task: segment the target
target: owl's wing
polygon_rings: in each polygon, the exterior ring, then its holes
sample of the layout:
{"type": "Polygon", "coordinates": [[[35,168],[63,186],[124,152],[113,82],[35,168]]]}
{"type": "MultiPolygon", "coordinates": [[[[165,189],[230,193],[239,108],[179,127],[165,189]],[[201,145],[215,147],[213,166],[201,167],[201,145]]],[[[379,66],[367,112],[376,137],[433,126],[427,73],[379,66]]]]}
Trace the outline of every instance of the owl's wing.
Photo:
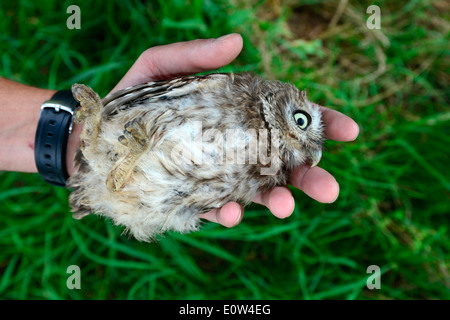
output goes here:
{"type": "Polygon", "coordinates": [[[124,89],[113,93],[106,96],[102,101],[104,107],[102,111],[102,118],[108,118],[115,115],[118,111],[127,109],[142,102],[165,100],[172,99],[190,94],[198,89],[199,84],[207,80],[207,81],[222,79],[225,77],[231,77],[227,74],[211,74],[207,75],[187,76],[169,80],[165,80],[145,83],[124,89]]]}

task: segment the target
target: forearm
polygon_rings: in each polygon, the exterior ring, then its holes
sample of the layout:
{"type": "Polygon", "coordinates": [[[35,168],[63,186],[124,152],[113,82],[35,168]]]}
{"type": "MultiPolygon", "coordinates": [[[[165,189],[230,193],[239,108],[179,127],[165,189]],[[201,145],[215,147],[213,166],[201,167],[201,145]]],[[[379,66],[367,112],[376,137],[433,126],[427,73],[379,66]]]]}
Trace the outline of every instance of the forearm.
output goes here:
{"type": "Polygon", "coordinates": [[[38,172],[34,160],[34,140],[39,117],[40,107],[44,101],[49,100],[55,91],[27,86],[4,78],[0,78],[0,170],[30,172],[38,172]]]}
{"type": "MultiPolygon", "coordinates": [[[[42,89],[28,86],[0,77],[0,170],[5,171],[37,172],[34,157],[34,149],[35,135],[40,113],[40,107],[44,101],[49,100],[54,94],[55,90],[42,89]]],[[[73,156],[79,144],[79,139],[80,127],[75,125],[72,133],[69,137],[67,149],[67,168],[70,175],[74,172],[73,163],[73,156]]]]}

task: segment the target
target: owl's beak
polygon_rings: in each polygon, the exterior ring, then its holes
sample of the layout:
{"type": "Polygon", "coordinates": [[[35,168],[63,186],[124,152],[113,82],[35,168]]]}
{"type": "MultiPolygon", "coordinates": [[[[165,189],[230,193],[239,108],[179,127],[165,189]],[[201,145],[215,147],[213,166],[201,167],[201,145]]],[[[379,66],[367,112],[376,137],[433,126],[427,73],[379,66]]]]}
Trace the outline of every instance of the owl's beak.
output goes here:
{"type": "Polygon", "coordinates": [[[311,150],[309,151],[311,162],[312,162],[311,167],[311,168],[316,166],[320,161],[322,156],[322,151],[320,150],[311,150]]]}

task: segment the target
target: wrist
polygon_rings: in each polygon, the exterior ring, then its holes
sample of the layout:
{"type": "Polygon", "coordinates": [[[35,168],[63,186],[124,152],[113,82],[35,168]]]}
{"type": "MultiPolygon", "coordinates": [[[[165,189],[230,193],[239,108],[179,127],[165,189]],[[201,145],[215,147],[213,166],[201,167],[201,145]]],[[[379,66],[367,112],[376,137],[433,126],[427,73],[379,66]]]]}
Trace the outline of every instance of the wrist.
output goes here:
{"type": "Polygon", "coordinates": [[[51,184],[63,187],[66,183],[69,176],[69,169],[73,174],[73,156],[75,152],[77,139],[71,138],[69,147],[69,138],[72,137],[74,116],[79,106],[78,102],[73,96],[71,90],[61,90],[44,103],[41,108],[35,139],[35,160],[38,171],[44,180],[51,184]]]}

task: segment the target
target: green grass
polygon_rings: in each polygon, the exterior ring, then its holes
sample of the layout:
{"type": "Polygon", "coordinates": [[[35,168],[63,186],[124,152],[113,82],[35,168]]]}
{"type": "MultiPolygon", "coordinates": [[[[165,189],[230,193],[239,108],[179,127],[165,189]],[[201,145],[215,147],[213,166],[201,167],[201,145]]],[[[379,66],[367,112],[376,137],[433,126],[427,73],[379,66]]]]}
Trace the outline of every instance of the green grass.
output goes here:
{"type": "Polygon", "coordinates": [[[198,38],[216,37],[231,32],[240,32],[244,38],[244,50],[237,60],[221,71],[252,71],[269,78],[287,81],[307,90],[312,100],[344,112],[360,123],[360,137],[353,143],[328,142],[321,165],[334,174],[340,184],[340,196],[334,204],[319,204],[295,189],[296,205],[294,214],[286,220],[278,220],[257,204],[247,208],[244,221],[232,230],[207,222],[200,232],[184,235],[169,233],[156,244],[141,243],[120,234],[123,230],[96,216],[77,221],[71,218],[67,200],[69,191],[45,184],[36,174],[0,173],[0,297],[6,299],[387,299],[450,299],[449,191],[450,187],[449,160],[449,6],[445,1],[400,1],[352,2],[340,13],[337,1],[304,1],[302,6],[291,0],[281,7],[275,2],[249,1],[202,1],[80,1],[82,30],[68,30],[66,9],[72,2],[52,1],[2,1],[0,5],[0,76],[36,86],[55,89],[67,88],[74,82],[85,83],[104,95],[114,86],[143,50],[152,46],[198,38]],[[381,7],[381,31],[366,29],[366,9],[372,3],[381,7]],[[366,289],[366,270],[369,265],[378,265],[382,271],[380,291],[366,289]],[[66,268],[77,264],[81,269],[81,290],[68,290],[66,268]]]}

